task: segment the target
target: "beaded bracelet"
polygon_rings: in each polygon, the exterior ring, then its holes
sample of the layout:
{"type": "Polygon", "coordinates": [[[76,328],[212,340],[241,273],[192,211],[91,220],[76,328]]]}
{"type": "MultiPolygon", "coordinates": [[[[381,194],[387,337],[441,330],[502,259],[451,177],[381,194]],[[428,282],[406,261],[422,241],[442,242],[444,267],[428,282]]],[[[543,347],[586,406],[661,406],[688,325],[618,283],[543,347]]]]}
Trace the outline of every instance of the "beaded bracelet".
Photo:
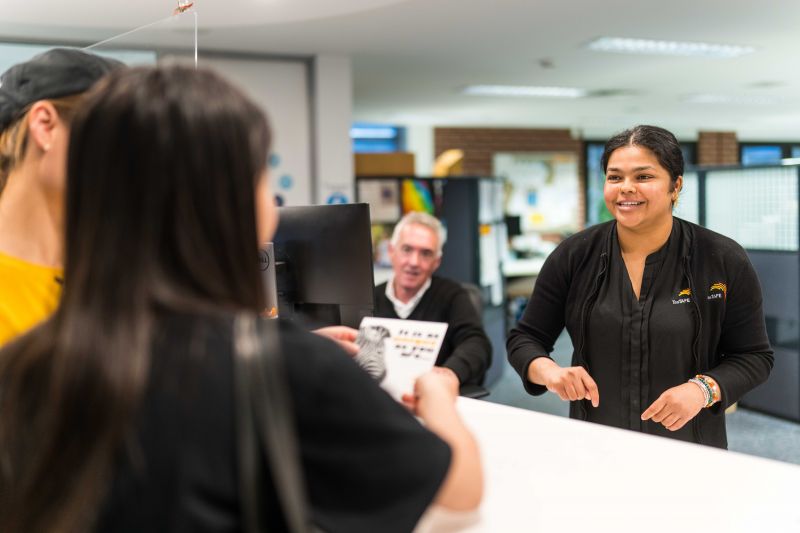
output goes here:
{"type": "Polygon", "coordinates": [[[714,379],[709,376],[703,375],[701,374],[696,376],[696,379],[700,380],[710,391],[711,395],[711,399],[710,404],[706,407],[709,407],[715,403],[719,402],[721,399],[721,394],[720,389],[718,383],[714,379]]]}
{"type": "Polygon", "coordinates": [[[703,381],[696,377],[688,380],[688,381],[697,385],[701,390],[703,392],[705,404],[704,407],[707,407],[711,405],[712,395],[713,394],[709,386],[703,381]]]}

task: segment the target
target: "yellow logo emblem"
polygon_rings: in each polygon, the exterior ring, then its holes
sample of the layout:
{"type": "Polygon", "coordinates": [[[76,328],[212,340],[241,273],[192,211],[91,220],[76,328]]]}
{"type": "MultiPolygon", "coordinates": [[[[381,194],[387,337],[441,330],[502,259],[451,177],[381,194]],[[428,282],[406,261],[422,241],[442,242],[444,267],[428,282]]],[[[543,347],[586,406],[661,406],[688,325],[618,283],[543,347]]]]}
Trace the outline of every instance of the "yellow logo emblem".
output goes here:
{"type": "Polygon", "coordinates": [[[676,299],[672,299],[673,305],[688,304],[691,300],[691,292],[690,288],[686,288],[679,291],[678,295],[677,295],[676,299]]]}
{"type": "Polygon", "coordinates": [[[710,287],[709,292],[722,292],[724,300],[725,298],[726,300],[727,292],[727,287],[726,283],[719,282],[712,284],[710,287]]]}

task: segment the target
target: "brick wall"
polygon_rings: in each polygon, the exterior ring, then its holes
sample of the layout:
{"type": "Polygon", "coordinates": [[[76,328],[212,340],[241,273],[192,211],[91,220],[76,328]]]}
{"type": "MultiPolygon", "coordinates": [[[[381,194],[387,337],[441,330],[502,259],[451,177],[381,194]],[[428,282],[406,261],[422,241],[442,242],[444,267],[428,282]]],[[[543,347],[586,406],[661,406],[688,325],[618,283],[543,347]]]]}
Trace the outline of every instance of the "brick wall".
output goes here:
{"type": "Polygon", "coordinates": [[[697,154],[697,163],[700,165],[732,165],[739,164],[739,147],[736,132],[723,132],[701,131],[698,133],[697,154]]]}
{"type": "Polygon", "coordinates": [[[583,142],[572,137],[569,129],[543,129],[459,128],[434,128],[434,150],[436,156],[449,149],[460,149],[464,151],[463,172],[466,175],[488,176],[492,174],[492,160],[495,152],[531,152],[554,151],[574,151],[581,159],[579,167],[583,168],[583,142]]]}
{"type": "Polygon", "coordinates": [[[574,152],[578,157],[578,166],[581,195],[580,199],[581,221],[585,220],[585,200],[586,181],[583,142],[572,137],[570,130],[566,129],[483,128],[448,128],[440,127],[434,129],[434,150],[436,158],[447,149],[459,149],[464,150],[463,175],[476,176],[492,176],[493,157],[496,152],[550,152],[557,151],[574,152]]]}

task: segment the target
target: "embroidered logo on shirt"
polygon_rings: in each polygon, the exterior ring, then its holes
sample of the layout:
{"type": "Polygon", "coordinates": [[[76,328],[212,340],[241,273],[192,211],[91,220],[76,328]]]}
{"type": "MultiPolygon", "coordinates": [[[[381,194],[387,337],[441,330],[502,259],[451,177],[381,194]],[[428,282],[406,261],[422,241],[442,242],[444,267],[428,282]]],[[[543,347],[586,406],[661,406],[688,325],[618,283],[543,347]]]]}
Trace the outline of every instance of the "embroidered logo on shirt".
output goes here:
{"type": "Polygon", "coordinates": [[[708,298],[706,299],[710,300],[717,299],[721,299],[726,300],[727,292],[727,284],[720,282],[716,282],[710,286],[708,298]]]}
{"type": "Polygon", "coordinates": [[[673,305],[683,304],[691,302],[690,301],[691,292],[690,288],[686,288],[678,292],[676,299],[672,299],[673,305]]]}

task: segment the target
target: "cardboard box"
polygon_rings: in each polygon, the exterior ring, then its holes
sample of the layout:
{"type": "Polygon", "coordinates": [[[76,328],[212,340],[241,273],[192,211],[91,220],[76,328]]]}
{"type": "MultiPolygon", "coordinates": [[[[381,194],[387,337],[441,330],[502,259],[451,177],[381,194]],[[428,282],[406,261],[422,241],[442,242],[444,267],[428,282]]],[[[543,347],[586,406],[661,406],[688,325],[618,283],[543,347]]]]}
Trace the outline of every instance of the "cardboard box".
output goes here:
{"type": "Polygon", "coordinates": [[[415,175],[415,162],[413,153],[399,152],[391,152],[389,153],[361,153],[355,154],[355,162],[354,167],[356,176],[411,176],[415,175]]]}

